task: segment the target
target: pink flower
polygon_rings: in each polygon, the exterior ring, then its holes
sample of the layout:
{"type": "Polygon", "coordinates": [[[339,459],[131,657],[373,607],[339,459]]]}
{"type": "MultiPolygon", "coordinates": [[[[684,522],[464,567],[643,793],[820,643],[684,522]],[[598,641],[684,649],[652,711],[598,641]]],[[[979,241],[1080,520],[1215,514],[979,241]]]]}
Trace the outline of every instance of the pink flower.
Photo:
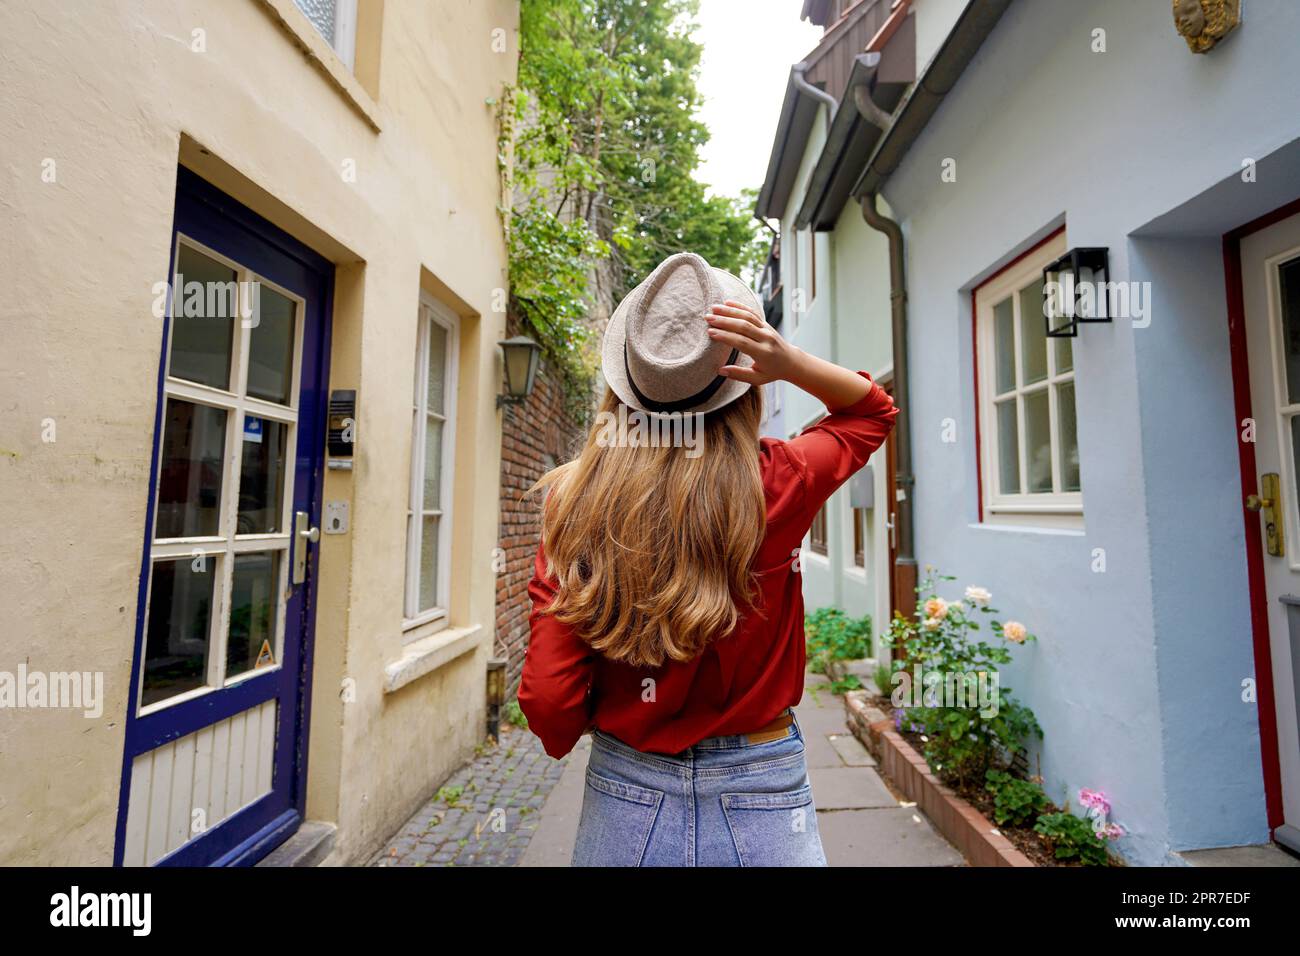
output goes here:
{"type": "Polygon", "coordinates": [[[1015,621],[1008,621],[1003,626],[1003,634],[1006,639],[1018,644],[1023,643],[1027,636],[1027,630],[1023,624],[1015,621]]]}
{"type": "Polygon", "coordinates": [[[1085,806],[1099,810],[1103,816],[1108,815],[1112,807],[1103,791],[1092,791],[1085,788],[1081,788],[1078,795],[1080,802],[1085,806]]]}
{"type": "Polygon", "coordinates": [[[1104,829],[1103,833],[1108,839],[1115,840],[1124,836],[1126,832],[1122,826],[1116,823],[1109,823],[1104,829]]]}

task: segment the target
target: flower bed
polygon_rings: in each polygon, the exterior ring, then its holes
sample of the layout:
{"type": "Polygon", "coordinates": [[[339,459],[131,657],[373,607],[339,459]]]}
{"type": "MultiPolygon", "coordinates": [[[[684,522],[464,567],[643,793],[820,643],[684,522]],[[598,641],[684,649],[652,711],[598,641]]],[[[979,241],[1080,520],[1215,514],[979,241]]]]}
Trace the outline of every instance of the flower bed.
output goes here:
{"type": "Polygon", "coordinates": [[[883,643],[900,654],[875,680],[892,699],[877,698],[869,709],[864,692],[846,695],[851,727],[877,756],[883,770],[929,814],[936,824],[976,865],[1108,865],[1115,862],[1109,844],[1125,832],[1108,818],[1111,807],[1104,794],[1084,789],[1077,794],[1086,818],[1054,805],[1043,792],[1041,779],[1027,773],[1028,742],[1043,735],[1033,713],[1000,684],[998,666],[1012,661],[1011,650],[1035,641],[1034,636],[1020,622],[996,620],[988,591],[977,587],[966,588],[963,601],[948,601],[938,596],[936,582],[954,579],[936,576],[930,568],[918,588],[918,609],[911,619],[896,616],[883,643]],[[985,639],[981,626],[987,626],[993,639],[985,639]]]}

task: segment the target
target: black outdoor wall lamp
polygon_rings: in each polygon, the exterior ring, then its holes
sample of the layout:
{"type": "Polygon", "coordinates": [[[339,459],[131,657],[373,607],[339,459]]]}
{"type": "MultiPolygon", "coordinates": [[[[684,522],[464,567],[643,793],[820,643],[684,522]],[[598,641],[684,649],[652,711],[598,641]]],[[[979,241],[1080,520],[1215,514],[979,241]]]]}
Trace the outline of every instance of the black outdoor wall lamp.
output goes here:
{"type": "Polygon", "coordinates": [[[536,373],[539,362],[541,347],[529,337],[520,335],[496,343],[502,348],[504,359],[505,383],[506,393],[497,396],[497,408],[507,404],[518,404],[526,400],[534,388],[536,373]]]}
{"type": "Polygon", "coordinates": [[[1079,322],[1108,322],[1112,320],[1109,307],[1108,262],[1108,250],[1103,247],[1079,247],[1071,250],[1043,270],[1043,308],[1046,325],[1046,335],[1050,337],[1077,337],[1079,322]]]}

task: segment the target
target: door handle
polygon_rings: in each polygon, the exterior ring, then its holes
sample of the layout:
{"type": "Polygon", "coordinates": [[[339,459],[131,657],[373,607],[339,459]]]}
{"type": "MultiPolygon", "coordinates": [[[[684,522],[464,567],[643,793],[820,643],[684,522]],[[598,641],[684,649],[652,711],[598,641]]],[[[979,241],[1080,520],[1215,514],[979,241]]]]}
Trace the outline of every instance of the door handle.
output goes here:
{"type": "Polygon", "coordinates": [[[1278,473],[1267,473],[1260,476],[1260,494],[1247,495],[1245,506],[1250,511],[1260,513],[1264,521],[1265,540],[1267,553],[1274,556],[1283,556],[1285,552],[1283,525],[1283,512],[1280,491],[1280,479],[1278,473]]]}
{"type": "Polygon", "coordinates": [[[316,543],[320,537],[319,527],[310,527],[310,517],[307,512],[297,511],[295,515],[294,560],[292,579],[292,584],[301,584],[305,582],[309,543],[316,543]]]}
{"type": "Polygon", "coordinates": [[[885,525],[889,532],[890,548],[895,550],[896,546],[896,521],[895,523],[896,512],[890,512],[885,525]]]}

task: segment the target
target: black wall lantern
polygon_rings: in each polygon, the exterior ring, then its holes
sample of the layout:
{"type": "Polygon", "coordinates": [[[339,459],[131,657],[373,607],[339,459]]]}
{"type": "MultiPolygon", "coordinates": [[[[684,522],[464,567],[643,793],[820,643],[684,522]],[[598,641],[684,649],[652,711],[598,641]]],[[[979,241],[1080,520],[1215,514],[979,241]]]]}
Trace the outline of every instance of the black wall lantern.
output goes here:
{"type": "Polygon", "coordinates": [[[522,403],[533,390],[541,349],[533,339],[520,335],[498,342],[503,351],[504,359],[506,393],[497,397],[497,408],[508,403],[522,403]]]}
{"type": "Polygon", "coordinates": [[[1079,247],[1071,250],[1043,270],[1043,308],[1046,325],[1046,335],[1050,337],[1076,337],[1078,322],[1108,322],[1112,320],[1109,307],[1108,250],[1103,247],[1079,247]]]}

